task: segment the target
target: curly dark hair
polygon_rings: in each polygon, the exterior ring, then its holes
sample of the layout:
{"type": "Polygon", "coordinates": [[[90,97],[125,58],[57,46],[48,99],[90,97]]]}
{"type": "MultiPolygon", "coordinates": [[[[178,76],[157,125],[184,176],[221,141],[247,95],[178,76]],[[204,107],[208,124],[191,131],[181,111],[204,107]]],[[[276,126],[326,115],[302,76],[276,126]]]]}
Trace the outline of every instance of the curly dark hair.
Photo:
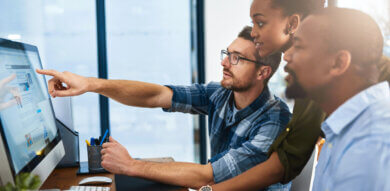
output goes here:
{"type": "Polygon", "coordinates": [[[301,15],[302,20],[308,16],[312,12],[318,10],[316,9],[324,8],[325,0],[271,0],[273,9],[274,8],[278,8],[282,9],[285,16],[294,15],[292,14],[297,14],[301,15]]]}

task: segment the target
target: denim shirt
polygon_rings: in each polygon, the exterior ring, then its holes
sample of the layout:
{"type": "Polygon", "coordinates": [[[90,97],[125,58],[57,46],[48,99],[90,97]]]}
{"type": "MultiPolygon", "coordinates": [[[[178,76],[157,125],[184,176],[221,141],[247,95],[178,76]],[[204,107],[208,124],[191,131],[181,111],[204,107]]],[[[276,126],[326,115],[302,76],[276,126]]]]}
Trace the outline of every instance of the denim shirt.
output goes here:
{"type": "MultiPolygon", "coordinates": [[[[290,121],[291,114],[286,104],[275,96],[272,96],[267,86],[262,93],[248,106],[240,110],[233,116],[234,98],[233,91],[224,88],[218,83],[210,83],[205,85],[195,84],[191,86],[167,86],[173,90],[172,107],[163,111],[176,112],[176,111],[188,113],[208,115],[209,131],[211,150],[211,157],[210,161],[213,169],[214,181],[217,183],[234,177],[242,173],[260,163],[268,159],[267,152],[270,146],[278,135],[284,130],[286,125],[290,121]]],[[[284,187],[282,184],[276,184],[280,187],[284,187]]]]}

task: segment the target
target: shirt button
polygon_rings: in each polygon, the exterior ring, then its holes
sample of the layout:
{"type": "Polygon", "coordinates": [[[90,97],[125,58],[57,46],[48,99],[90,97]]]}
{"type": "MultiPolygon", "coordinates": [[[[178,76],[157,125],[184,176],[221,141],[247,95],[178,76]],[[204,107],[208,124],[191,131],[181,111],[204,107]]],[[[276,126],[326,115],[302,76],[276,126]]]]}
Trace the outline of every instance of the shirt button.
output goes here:
{"type": "Polygon", "coordinates": [[[332,149],[333,146],[332,143],[329,143],[328,146],[329,149],[332,149]]]}
{"type": "Polygon", "coordinates": [[[286,128],[286,131],[289,132],[290,130],[290,128],[286,128]]]}

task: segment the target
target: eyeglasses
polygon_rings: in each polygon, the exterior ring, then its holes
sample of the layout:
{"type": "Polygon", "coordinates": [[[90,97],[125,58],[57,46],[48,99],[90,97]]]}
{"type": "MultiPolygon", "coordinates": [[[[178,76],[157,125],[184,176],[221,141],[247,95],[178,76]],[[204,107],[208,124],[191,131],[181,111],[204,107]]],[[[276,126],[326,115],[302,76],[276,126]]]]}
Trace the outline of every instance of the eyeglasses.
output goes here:
{"type": "Polygon", "coordinates": [[[260,64],[259,63],[253,60],[243,57],[239,56],[239,54],[235,53],[231,53],[226,50],[221,50],[221,54],[220,57],[222,62],[226,57],[228,57],[230,64],[235,65],[237,65],[238,64],[240,60],[244,60],[252,62],[256,64],[260,64]]]}

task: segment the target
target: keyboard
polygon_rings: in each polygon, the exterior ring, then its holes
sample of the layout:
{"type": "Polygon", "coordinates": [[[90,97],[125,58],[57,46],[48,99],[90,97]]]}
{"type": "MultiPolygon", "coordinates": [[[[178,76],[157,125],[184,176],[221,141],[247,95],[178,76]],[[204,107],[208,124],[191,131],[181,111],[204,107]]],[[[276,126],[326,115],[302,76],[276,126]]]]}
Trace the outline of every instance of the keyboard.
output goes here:
{"type": "Polygon", "coordinates": [[[110,191],[110,187],[104,187],[88,186],[73,186],[68,190],[73,191],[110,191]]]}

